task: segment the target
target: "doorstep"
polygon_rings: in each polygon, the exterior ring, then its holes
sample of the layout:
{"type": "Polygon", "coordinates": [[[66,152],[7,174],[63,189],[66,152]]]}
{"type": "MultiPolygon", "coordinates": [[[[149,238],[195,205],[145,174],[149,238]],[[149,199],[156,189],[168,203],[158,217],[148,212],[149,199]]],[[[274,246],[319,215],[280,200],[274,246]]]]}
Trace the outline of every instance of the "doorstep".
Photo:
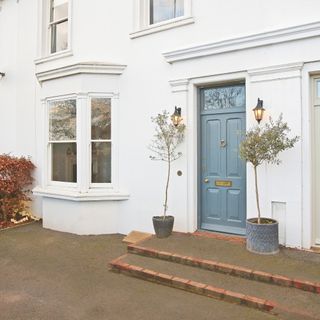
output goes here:
{"type": "Polygon", "coordinates": [[[231,234],[220,233],[211,231],[201,230],[196,230],[192,235],[196,236],[209,238],[214,239],[229,241],[231,242],[243,244],[247,241],[246,240],[245,236],[242,236],[231,234]]]}

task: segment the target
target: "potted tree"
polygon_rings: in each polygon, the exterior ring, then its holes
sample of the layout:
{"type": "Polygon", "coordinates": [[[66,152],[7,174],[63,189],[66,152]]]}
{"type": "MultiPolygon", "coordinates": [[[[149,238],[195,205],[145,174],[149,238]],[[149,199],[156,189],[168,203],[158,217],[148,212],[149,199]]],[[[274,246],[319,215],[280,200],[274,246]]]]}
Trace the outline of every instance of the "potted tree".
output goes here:
{"type": "Polygon", "coordinates": [[[244,160],[251,163],[254,169],[255,185],[256,203],[258,216],[255,218],[247,219],[246,227],[247,247],[248,250],[255,253],[266,254],[273,254],[279,252],[278,233],[278,221],[269,218],[261,217],[258,186],[258,176],[257,172],[258,166],[264,163],[269,163],[278,165],[282,162],[278,158],[279,153],[287,149],[292,148],[299,138],[298,136],[291,138],[287,137],[290,130],[287,123],[283,122],[282,113],[277,120],[273,121],[270,116],[269,122],[261,126],[256,126],[248,131],[244,139],[240,145],[240,157],[244,160]]]}
{"type": "Polygon", "coordinates": [[[156,235],[160,238],[168,237],[172,232],[174,221],[174,217],[171,215],[167,215],[168,203],[168,194],[172,162],[180,158],[182,154],[181,152],[177,152],[177,147],[183,141],[184,137],[185,125],[181,123],[181,109],[176,107],[174,115],[170,118],[168,111],[164,111],[156,116],[151,118],[153,123],[155,124],[155,132],[153,140],[149,146],[149,150],[154,154],[150,156],[150,160],[159,161],[163,161],[167,163],[167,169],[165,189],[164,195],[163,214],[160,216],[153,216],[153,224],[156,235]]]}

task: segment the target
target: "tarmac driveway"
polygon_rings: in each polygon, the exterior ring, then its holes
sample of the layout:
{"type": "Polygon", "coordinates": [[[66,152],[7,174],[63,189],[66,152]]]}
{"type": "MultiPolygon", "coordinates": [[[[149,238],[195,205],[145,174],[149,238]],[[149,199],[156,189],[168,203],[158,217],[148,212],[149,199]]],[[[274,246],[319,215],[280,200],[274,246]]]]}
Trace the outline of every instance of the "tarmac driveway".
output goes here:
{"type": "Polygon", "coordinates": [[[206,319],[247,319],[279,319],[274,316],[241,306],[219,301],[171,288],[110,272],[108,268],[108,262],[126,252],[126,247],[122,242],[123,235],[87,236],[80,236],[43,229],[40,223],[36,223],[0,232],[0,320],[47,320],[101,319],[105,320],[128,319],[144,319],[148,320],[167,319],[201,320],[206,319]]]}

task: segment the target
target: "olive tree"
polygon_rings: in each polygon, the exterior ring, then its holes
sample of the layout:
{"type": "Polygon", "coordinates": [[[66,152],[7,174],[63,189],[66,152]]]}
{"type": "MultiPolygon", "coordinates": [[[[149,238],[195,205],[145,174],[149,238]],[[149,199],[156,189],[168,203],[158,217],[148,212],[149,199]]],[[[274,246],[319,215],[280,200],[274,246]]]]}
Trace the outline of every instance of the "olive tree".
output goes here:
{"type": "Polygon", "coordinates": [[[169,113],[169,112],[165,110],[156,116],[151,118],[152,121],[155,125],[155,133],[152,141],[149,146],[149,150],[154,154],[150,156],[150,160],[155,160],[167,162],[167,176],[166,181],[164,203],[164,208],[163,215],[165,218],[167,211],[168,205],[168,193],[170,177],[171,170],[171,166],[172,162],[178,159],[182,156],[182,152],[177,152],[177,148],[179,144],[183,142],[184,138],[185,125],[181,123],[176,126],[172,124],[169,113]]]}
{"type": "Polygon", "coordinates": [[[278,165],[282,162],[278,157],[279,153],[287,149],[292,148],[299,138],[298,136],[291,138],[287,137],[290,130],[286,122],[283,122],[282,113],[277,120],[274,122],[270,116],[269,121],[262,126],[258,125],[247,131],[244,139],[240,145],[240,157],[244,160],[251,163],[253,165],[255,181],[256,202],[258,213],[258,223],[261,224],[261,218],[259,201],[258,180],[257,170],[258,166],[265,162],[278,165]]]}

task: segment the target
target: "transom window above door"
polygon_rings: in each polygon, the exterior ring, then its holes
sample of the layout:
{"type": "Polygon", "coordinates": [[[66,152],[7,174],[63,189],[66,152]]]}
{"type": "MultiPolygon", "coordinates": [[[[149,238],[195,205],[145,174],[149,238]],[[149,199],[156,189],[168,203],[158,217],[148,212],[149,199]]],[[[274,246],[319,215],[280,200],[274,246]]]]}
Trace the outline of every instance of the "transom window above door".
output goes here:
{"type": "Polygon", "coordinates": [[[236,108],[245,108],[245,85],[240,84],[238,85],[234,85],[219,87],[207,88],[203,90],[203,98],[202,96],[203,101],[202,105],[203,111],[236,108]]]}
{"type": "Polygon", "coordinates": [[[184,14],[184,0],[150,0],[150,24],[158,23],[163,21],[172,19],[183,16],[184,14]]]}
{"type": "Polygon", "coordinates": [[[69,26],[69,0],[50,0],[50,19],[49,23],[50,37],[50,53],[54,53],[66,50],[68,49],[69,35],[68,36],[69,26]]]}

